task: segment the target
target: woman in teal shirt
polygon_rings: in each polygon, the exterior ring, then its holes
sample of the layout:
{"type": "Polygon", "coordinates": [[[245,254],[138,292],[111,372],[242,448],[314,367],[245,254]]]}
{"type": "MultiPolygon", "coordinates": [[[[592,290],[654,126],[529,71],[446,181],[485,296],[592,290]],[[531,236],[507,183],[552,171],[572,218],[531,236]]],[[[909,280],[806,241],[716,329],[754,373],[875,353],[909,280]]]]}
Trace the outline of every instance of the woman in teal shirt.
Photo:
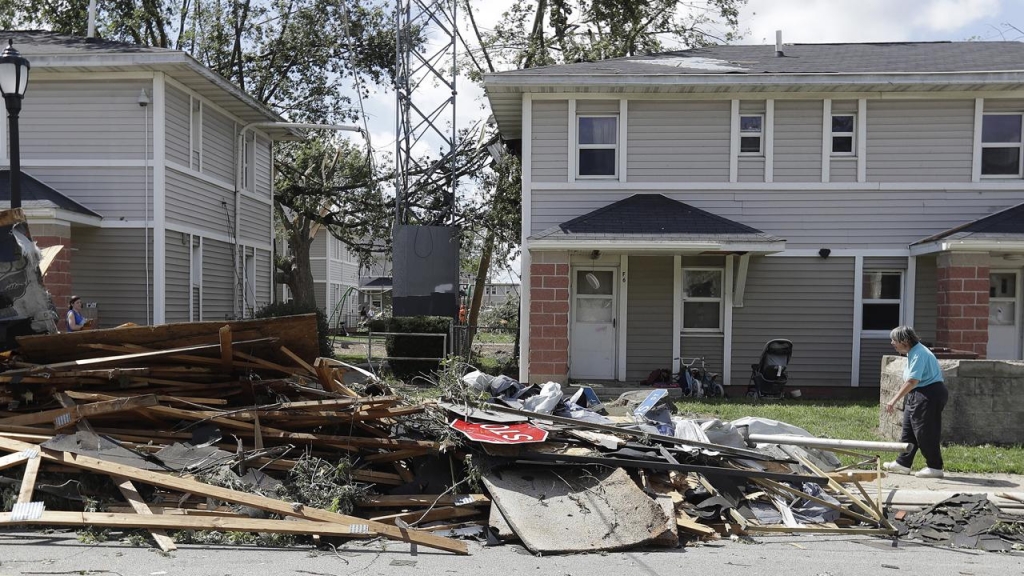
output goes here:
{"type": "Polygon", "coordinates": [[[891,331],[891,343],[898,353],[907,355],[907,366],[904,371],[904,383],[894,397],[886,405],[886,412],[893,412],[898,401],[905,397],[901,442],[911,443],[910,450],[899,455],[895,461],[884,463],[884,468],[891,472],[909,474],[918,448],[925,458],[926,467],[917,472],[916,476],[924,478],[942,478],[944,473],[941,451],[941,414],[948,400],[948,391],[943,382],[941,367],[933,353],[921,343],[913,329],[908,326],[900,326],[891,331]]]}

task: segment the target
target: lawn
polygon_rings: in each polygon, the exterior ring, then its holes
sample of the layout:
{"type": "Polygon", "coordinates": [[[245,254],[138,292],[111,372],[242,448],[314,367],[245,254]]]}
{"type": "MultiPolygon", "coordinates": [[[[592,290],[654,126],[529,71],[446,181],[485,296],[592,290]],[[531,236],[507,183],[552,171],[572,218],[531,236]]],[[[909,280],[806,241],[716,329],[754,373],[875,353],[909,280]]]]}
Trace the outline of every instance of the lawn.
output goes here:
{"type": "MultiPolygon", "coordinates": [[[[681,415],[710,416],[729,421],[746,416],[762,417],[782,421],[804,428],[813,435],[824,438],[878,441],[883,440],[878,434],[879,406],[876,402],[787,400],[755,402],[746,398],[704,399],[700,401],[683,401],[677,402],[681,415]]],[[[1024,474],[1024,445],[1006,446],[980,446],[946,445],[942,448],[946,471],[976,473],[1001,473],[1024,474]]],[[[840,455],[844,463],[853,463],[857,459],[840,455]]],[[[922,457],[918,456],[915,469],[925,466],[922,457]]],[[[891,453],[882,453],[883,458],[889,460],[895,456],[891,453]]]]}

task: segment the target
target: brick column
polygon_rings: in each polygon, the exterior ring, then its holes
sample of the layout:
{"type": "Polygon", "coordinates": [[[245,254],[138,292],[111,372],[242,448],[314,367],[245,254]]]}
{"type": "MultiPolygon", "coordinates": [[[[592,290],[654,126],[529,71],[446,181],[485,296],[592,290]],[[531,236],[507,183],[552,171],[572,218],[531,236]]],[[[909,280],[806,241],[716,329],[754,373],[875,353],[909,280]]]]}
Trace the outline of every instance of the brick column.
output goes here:
{"type": "Polygon", "coordinates": [[[59,330],[66,331],[65,317],[68,301],[73,292],[70,263],[71,259],[71,231],[69,225],[55,224],[34,224],[30,223],[30,229],[33,239],[41,250],[48,247],[58,245],[63,246],[43,276],[43,285],[50,294],[53,303],[58,315],[57,324],[59,330]]]}
{"type": "Polygon", "coordinates": [[[986,358],[987,352],[990,285],[988,255],[983,253],[948,252],[940,254],[937,259],[937,301],[936,346],[976,352],[980,360],[986,358]]]}
{"type": "Polygon", "coordinates": [[[569,271],[569,256],[567,252],[534,252],[530,272],[529,382],[536,383],[554,381],[566,386],[568,377],[569,291],[570,282],[569,271]]]}

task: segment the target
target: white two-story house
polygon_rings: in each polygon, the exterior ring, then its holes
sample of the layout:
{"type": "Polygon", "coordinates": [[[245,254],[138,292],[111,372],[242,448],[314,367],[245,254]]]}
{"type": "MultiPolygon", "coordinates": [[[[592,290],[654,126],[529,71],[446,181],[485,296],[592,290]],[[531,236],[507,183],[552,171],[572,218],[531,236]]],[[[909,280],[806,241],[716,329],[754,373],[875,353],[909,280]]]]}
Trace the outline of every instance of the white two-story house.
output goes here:
{"type": "MultiPolygon", "coordinates": [[[[272,141],[297,135],[276,125],[282,118],[183,52],[38,32],[0,32],[31,64],[30,82],[20,117],[22,187],[40,192],[24,194],[23,203],[35,241],[42,246],[61,244],[64,248],[44,279],[58,310],[64,310],[71,292],[95,304],[102,328],[124,323],[151,324],[244,317],[272,300],[273,214],[272,141]]],[[[5,120],[0,131],[0,166],[9,166],[8,124],[5,120]]],[[[0,188],[9,200],[6,171],[0,188]]]]}
{"type": "Polygon", "coordinates": [[[521,380],[639,381],[655,368],[678,368],[680,360],[703,356],[729,386],[745,386],[766,341],[780,337],[794,342],[789,383],[813,394],[857,395],[857,388],[878,387],[880,356],[891,352],[888,331],[899,324],[913,324],[926,342],[991,358],[1022,359],[1022,268],[1024,261],[1024,44],[1013,42],[940,42],[717,47],[497,73],[485,77],[486,92],[503,138],[521,149],[523,172],[523,293],[521,380]]]}

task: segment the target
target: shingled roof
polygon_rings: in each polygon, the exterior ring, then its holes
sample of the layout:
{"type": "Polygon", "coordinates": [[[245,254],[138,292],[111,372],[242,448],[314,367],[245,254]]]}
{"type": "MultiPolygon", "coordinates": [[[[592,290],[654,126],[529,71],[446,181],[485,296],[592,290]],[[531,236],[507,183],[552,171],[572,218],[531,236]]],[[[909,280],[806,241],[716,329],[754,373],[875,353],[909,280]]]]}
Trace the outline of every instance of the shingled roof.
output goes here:
{"type": "Polygon", "coordinates": [[[991,241],[1008,240],[1019,241],[1024,240],[1024,202],[990,215],[958,226],[911,244],[914,246],[944,240],[960,241],[969,240],[991,241]]]}
{"type": "MultiPolygon", "coordinates": [[[[21,175],[21,195],[22,207],[26,209],[41,208],[57,209],[95,218],[102,218],[102,216],[28,174],[23,171],[21,175]]],[[[0,169],[0,203],[10,206],[10,171],[6,169],[0,169]]]]}

